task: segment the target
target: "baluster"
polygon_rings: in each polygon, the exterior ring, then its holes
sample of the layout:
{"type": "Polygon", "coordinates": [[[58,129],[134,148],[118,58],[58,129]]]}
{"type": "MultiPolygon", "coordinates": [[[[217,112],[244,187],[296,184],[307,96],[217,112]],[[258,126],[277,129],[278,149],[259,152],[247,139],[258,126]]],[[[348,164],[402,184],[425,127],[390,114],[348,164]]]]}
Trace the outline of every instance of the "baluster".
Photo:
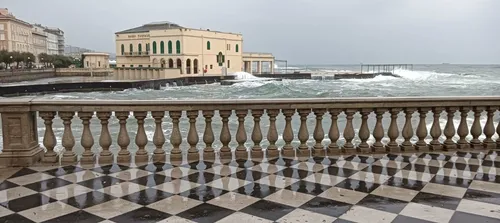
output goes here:
{"type": "Polygon", "coordinates": [[[300,126],[298,134],[298,138],[300,142],[298,153],[302,156],[310,156],[309,147],[308,148],[307,142],[309,138],[309,133],[307,127],[307,116],[310,114],[311,110],[309,109],[299,109],[298,111],[300,118],[301,123],[300,126]]]}
{"type": "Polygon", "coordinates": [[[245,118],[248,113],[248,110],[238,110],[237,109],[236,114],[238,118],[238,127],[236,135],[236,140],[238,144],[235,153],[237,159],[242,158],[248,158],[248,152],[246,147],[245,144],[247,140],[247,134],[244,125],[245,118]]]}
{"type": "Polygon", "coordinates": [[[171,111],[170,110],[169,115],[172,120],[172,131],[170,141],[173,147],[171,151],[171,156],[170,154],[171,161],[177,161],[182,160],[182,152],[180,148],[180,146],[182,142],[182,138],[179,126],[180,118],[182,115],[182,111],[171,111]]]}
{"type": "Polygon", "coordinates": [[[382,140],[384,136],[384,132],[382,120],[383,120],[383,116],[387,110],[385,109],[377,109],[375,110],[376,116],[376,124],[374,128],[373,135],[375,139],[375,141],[373,145],[372,146],[372,151],[378,153],[382,152],[386,152],[386,149],[383,144],[381,140],[382,140]]]}
{"type": "Polygon", "coordinates": [[[100,147],[101,146],[102,150],[99,155],[99,164],[102,164],[109,163],[113,162],[113,158],[112,154],[109,149],[112,143],[112,140],[109,132],[108,125],[109,121],[108,121],[111,116],[111,112],[97,112],[97,116],[100,120],[101,128],[101,132],[99,142],[100,147]]]}
{"type": "Polygon", "coordinates": [[[322,142],[324,138],[324,132],[322,124],[323,116],[326,111],[326,109],[313,109],[314,113],[316,117],[316,123],[313,136],[315,141],[314,149],[313,152],[314,156],[325,156],[325,149],[322,143],[322,142]]]}
{"type": "Polygon", "coordinates": [[[270,122],[270,126],[268,131],[267,138],[269,142],[269,146],[267,148],[267,156],[268,158],[275,157],[279,156],[279,151],[276,145],[276,143],[278,139],[278,134],[276,126],[276,118],[278,115],[280,111],[276,109],[268,109],[267,112],[270,122]]]}
{"type": "Polygon", "coordinates": [[[495,149],[496,147],[496,143],[497,142],[493,141],[492,137],[495,133],[495,130],[493,120],[494,114],[498,108],[499,107],[488,107],[487,112],[487,120],[483,131],[486,137],[483,142],[484,146],[484,148],[489,149],[495,149]]]}
{"type": "Polygon", "coordinates": [[[336,155],[340,154],[340,150],[338,145],[337,142],[340,137],[337,120],[338,122],[338,116],[342,110],[338,109],[329,109],[329,112],[331,116],[331,124],[329,132],[329,135],[330,143],[328,147],[328,154],[331,155],[336,155]]]}
{"type": "Polygon", "coordinates": [[[418,140],[415,146],[416,149],[421,152],[424,152],[429,150],[429,148],[425,140],[428,134],[426,122],[426,116],[430,109],[428,108],[419,108],[419,123],[417,127],[417,134],[418,140]]]}
{"type": "Polygon", "coordinates": [[[118,152],[117,161],[120,163],[130,163],[131,158],[130,156],[130,152],[128,151],[128,147],[130,143],[130,139],[128,134],[126,125],[129,114],[129,112],[115,112],[116,117],[119,119],[120,128],[118,136],[118,144],[120,148],[120,151],[118,152]]]}
{"type": "Polygon", "coordinates": [[[62,145],[65,150],[63,153],[62,160],[63,163],[70,164],[74,163],[77,159],[76,155],[75,154],[72,150],[75,145],[75,140],[71,129],[72,117],[73,119],[75,113],[73,112],[59,112],[59,115],[63,121],[64,126],[64,130],[62,138],[62,145]]]}
{"type": "Polygon", "coordinates": [[[203,156],[204,160],[211,160],[215,159],[215,154],[212,145],[215,139],[212,127],[212,118],[214,115],[214,111],[210,110],[204,110],[202,113],[205,119],[205,129],[203,137],[204,144],[205,142],[204,154],[203,156]]]}
{"type": "Polygon", "coordinates": [[[148,162],[149,158],[149,156],[146,150],[145,149],[146,144],[147,146],[148,140],[145,132],[144,125],[144,120],[147,116],[147,112],[138,112],[134,111],[134,116],[137,121],[137,125],[138,125],[137,131],[135,139],[135,142],[138,147],[138,149],[135,155],[135,162],[137,163],[141,163],[148,162]]]}
{"type": "Polygon", "coordinates": [[[388,151],[393,152],[400,152],[400,148],[397,142],[396,141],[399,135],[399,130],[397,124],[397,117],[401,110],[401,108],[391,108],[390,111],[391,116],[391,120],[389,128],[387,133],[390,140],[386,146],[388,151]]]}
{"type": "Polygon", "coordinates": [[[155,132],[153,138],[153,142],[155,146],[155,149],[153,153],[153,161],[156,162],[160,162],[165,161],[165,150],[163,149],[164,143],[165,145],[166,140],[162,127],[162,122],[165,115],[165,111],[154,111],[153,113],[152,111],[152,116],[155,120],[155,132]]]}
{"type": "Polygon", "coordinates": [[[228,124],[229,119],[230,115],[231,117],[232,111],[220,111],[220,117],[221,115],[223,125],[221,131],[220,136],[220,140],[222,144],[222,146],[220,150],[220,154],[221,158],[230,158],[232,157],[231,150],[229,146],[229,144],[231,140],[231,135],[228,124]]]}
{"type": "Polygon", "coordinates": [[[457,133],[459,136],[460,137],[458,141],[457,140],[457,145],[459,149],[468,149],[470,148],[470,144],[469,143],[466,139],[469,133],[469,130],[467,122],[468,112],[469,114],[470,108],[468,107],[463,107],[460,109],[461,113],[461,119],[460,123],[458,127],[457,133]]]}
{"type": "Polygon", "coordinates": [[[197,148],[197,145],[199,141],[199,138],[198,133],[196,127],[196,120],[199,114],[199,111],[195,110],[197,111],[187,111],[187,115],[189,119],[190,126],[189,129],[187,141],[190,146],[188,150],[188,159],[191,160],[198,160],[199,158],[199,152],[197,148]]]}
{"type": "Polygon", "coordinates": [[[442,134],[442,132],[439,121],[441,113],[442,113],[443,109],[444,108],[439,107],[435,107],[432,109],[433,115],[433,125],[432,125],[430,133],[433,139],[430,143],[430,149],[437,151],[442,150],[442,145],[439,140],[439,139],[442,134]]]}
{"type": "Polygon", "coordinates": [[[283,147],[283,151],[282,152],[283,156],[290,157],[295,157],[295,152],[293,147],[291,143],[292,142],[294,137],[293,130],[291,124],[292,117],[295,113],[295,109],[283,109],[283,113],[285,117],[285,128],[283,134],[283,139],[285,143],[283,147]]]}
{"type": "Polygon", "coordinates": [[[56,114],[55,112],[40,112],[39,114],[42,119],[44,120],[45,128],[45,132],[43,142],[43,144],[47,150],[43,157],[43,162],[52,163],[58,162],[57,161],[57,153],[54,152],[54,148],[57,144],[57,140],[54,133],[52,128],[53,120],[56,114]]]}
{"type": "Polygon", "coordinates": [[[261,131],[260,125],[261,117],[262,116],[264,111],[262,110],[252,110],[252,115],[254,118],[254,127],[252,133],[252,141],[254,142],[254,146],[252,148],[252,158],[261,158],[263,157],[263,153],[262,146],[261,148],[260,144],[262,141],[263,137],[261,131]]]}
{"type": "Polygon", "coordinates": [[[500,121],[497,125],[497,129],[496,130],[498,137],[496,141],[497,146],[496,149],[500,149],[500,121]]]}
{"type": "Polygon", "coordinates": [[[470,142],[472,149],[483,149],[483,145],[479,139],[479,137],[482,133],[482,129],[480,121],[481,113],[486,109],[483,107],[475,107],[473,108],[474,112],[474,119],[473,124],[471,127],[471,134],[473,137],[471,141],[470,142]]]}
{"type": "Polygon", "coordinates": [[[455,113],[458,108],[454,107],[449,107],[446,109],[447,115],[447,122],[444,131],[444,135],[446,136],[446,140],[443,142],[444,146],[443,146],[445,151],[455,150],[457,148],[455,143],[452,138],[453,138],[456,133],[455,127],[453,121],[455,114],[455,113]]]}
{"type": "Polygon", "coordinates": [[[84,149],[80,162],[84,164],[94,163],[94,155],[91,150],[93,145],[94,145],[94,140],[92,134],[90,130],[90,121],[94,113],[90,112],[78,112],[78,115],[82,121],[83,126],[83,130],[81,138],[81,145],[84,149]]]}
{"type": "Polygon", "coordinates": [[[401,146],[401,150],[405,151],[406,152],[413,151],[416,149],[415,148],[411,142],[411,138],[412,138],[414,134],[412,124],[412,116],[416,109],[414,108],[406,108],[405,110],[404,108],[405,114],[405,123],[403,128],[402,133],[404,140],[404,141],[401,146]]]}
{"type": "Polygon", "coordinates": [[[360,112],[362,116],[362,121],[359,132],[358,134],[361,141],[357,149],[358,152],[363,153],[369,153],[370,151],[370,147],[366,140],[368,140],[370,136],[370,132],[369,130],[367,120],[368,122],[368,116],[371,112],[371,110],[365,109],[361,109],[360,112]]]}
{"type": "Polygon", "coordinates": [[[353,120],[353,116],[356,112],[356,110],[351,109],[347,109],[346,111],[345,109],[346,119],[347,119],[346,126],[344,132],[345,143],[342,149],[342,152],[345,153],[350,154],[355,152],[354,147],[352,140],[354,139],[355,135],[354,129],[352,121],[353,120]]]}

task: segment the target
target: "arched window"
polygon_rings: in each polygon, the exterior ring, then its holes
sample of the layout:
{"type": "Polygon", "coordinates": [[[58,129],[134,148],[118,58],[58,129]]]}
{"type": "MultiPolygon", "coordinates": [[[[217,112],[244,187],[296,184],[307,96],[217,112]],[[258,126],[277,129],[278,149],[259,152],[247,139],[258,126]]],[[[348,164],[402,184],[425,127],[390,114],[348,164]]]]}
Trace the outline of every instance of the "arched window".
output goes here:
{"type": "Polygon", "coordinates": [[[157,52],[157,45],[155,40],[153,43],[153,54],[156,54],[157,52]]]}
{"type": "Polygon", "coordinates": [[[211,48],[211,46],[210,41],[207,41],[207,50],[210,50],[211,48]]]}
{"type": "Polygon", "coordinates": [[[139,43],[138,46],[138,51],[140,55],[142,52],[142,44],[139,43]]]}
{"type": "Polygon", "coordinates": [[[193,72],[194,74],[198,74],[198,61],[199,60],[195,59],[193,61],[193,72]]]}
{"type": "Polygon", "coordinates": [[[150,49],[150,45],[148,42],[146,45],[146,52],[148,52],[149,54],[150,49]]]}
{"type": "Polygon", "coordinates": [[[169,68],[173,68],[174,67],[174,63],[173,59],[169,59],[169,63],[168,61],[169,65],[169,68]]]}
{"type": "Polygon", "coordinates": [[[125,51],[124,44],[121,44],[121,55],[124,55],[125,51]]]}
{"type": "Polygon", "coordinates": [[[164,54],[165,53],[164,48],[164,41],[161,41],[160,44],[160,54],[164,54]]]}
{"type": "Polygon", "coordinates": [[[130,49],[129,50],[131,54],[133,51],[133,44],[130,44],[129,47],[130,49]]]}
{"type": "Polygon", "coordinates": [[[176,54],[180,54],[181,52],[181,44],[179,40],[177,40],[176,43],[176,54]]]}
{"type": "Polygon", "coordinates": [[[172,41],[169,41],[168,44],[168,54],[172,54],[172,41]]]}
{"type": "Polygon", "coordinates": [[[176,64],[176,68],[181,68],[182,64],[182,63],[181,59],[177,59],[176,64]]]}
{"type": "Polygon", "coordinates": [[[186,61],[186,74],[191,74],[191,61],[192,60],[188,59],[186,61]]]}
{"type": "Polygon", "coordinates": [[[236,52],[239,52],[239,46],[240,45],[236,44],[236,49],[235,47],[236,52]]]}

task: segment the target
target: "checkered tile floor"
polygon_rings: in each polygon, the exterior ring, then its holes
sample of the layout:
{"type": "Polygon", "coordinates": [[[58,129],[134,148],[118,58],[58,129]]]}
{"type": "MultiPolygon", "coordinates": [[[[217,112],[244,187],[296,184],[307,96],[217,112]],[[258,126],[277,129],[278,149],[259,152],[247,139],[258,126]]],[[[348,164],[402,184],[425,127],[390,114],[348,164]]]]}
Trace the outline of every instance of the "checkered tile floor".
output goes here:
{"type": "Polygon", "coordinates": [[[184,163],[178,164],[158,163],[135,166],[115,165],[86,167],[82,166],[47,167],[43,166],[0,170],[0,222],[160,222],[388,222],[500,222],[500,159],[495,151],[479,152],[462,152],[443,154],[422,153],[416,154],[335,157],[302,159],[240,160],[184,163]]]}

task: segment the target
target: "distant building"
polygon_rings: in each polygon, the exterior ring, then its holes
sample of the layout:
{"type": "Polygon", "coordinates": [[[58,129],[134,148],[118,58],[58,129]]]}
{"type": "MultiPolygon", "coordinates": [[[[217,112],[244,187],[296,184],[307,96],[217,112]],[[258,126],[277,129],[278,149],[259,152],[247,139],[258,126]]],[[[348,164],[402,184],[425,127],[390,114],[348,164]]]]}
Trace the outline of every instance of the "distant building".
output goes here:
{"type": "Polygon", "coordinates": [[[57,54],[60,55],[64,55],[65,43],[64,33],[61,29],[52,27],[47,27],[46,30],[47,33],[54,34],[55,36],[55,40],[57,47],[57,54]]]}
{"type": "MultiPolygon", "coordinates": [[[[35,56],[36,57],[42,53],[48,53],[47,38],[47,34],[44,30],[46,29],[44,27],[37,25],[33,25],[32,27],[33,47],[33,52],[32,52],[35,56]]],[[[34,63],[40,63],[39,58],[34,58],[32,59],[36,62],[34,63]]]]}
{"type": "Polygon", "coordinates": [[[0,50],[14,51],[23,52],[33,52],[32,25],[28,23],[17,18],[5,8],[0,8],[0,50]]]}
{"type": "Polygon", "coordinates": [[[243,54],[243,34],[215,31],[204,29],[187,28],[171,22],[154,22],[130,29],[125,30],[115,33],[116,45],[116,67],[121,68],[154,67],[157,68],[171,68],[180,69],[180,75],[201,75],[205,74],[214,75],[220,75],[224,73],[231,73],[248,70],[261,73],[265,69],[261,69],[264,62],[269,68],[267,72],[273,73],[274,58],[271,54],[259,53],[243,54]],[[251,69],[254,62],[256,65],[257,69],[251,69]]]}
{"type": "Polygon", "coordinates": [[[83,53],[84,59],[83,64],[84,68],[109,68],[109,54],[105,53],[83,53]]]}

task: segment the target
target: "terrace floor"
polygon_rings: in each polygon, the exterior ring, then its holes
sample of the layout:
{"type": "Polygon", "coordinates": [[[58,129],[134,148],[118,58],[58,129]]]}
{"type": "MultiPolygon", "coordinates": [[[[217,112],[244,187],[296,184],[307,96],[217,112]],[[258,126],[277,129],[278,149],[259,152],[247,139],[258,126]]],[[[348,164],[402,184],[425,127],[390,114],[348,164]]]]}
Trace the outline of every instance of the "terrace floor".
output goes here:
{"type": "Polygon", "coordinates": [[[141,165],[44,166],[25,168],[0,169],[0,222],[115,222],[119,223],[134,222],[329,222],[500,222],[500,160],[495,151],[478,152],[463,152],[439,154],[427,153],[394,155],[356,156],[300,159],[224,160],[171,163],[152,163],[141,165]]]}

